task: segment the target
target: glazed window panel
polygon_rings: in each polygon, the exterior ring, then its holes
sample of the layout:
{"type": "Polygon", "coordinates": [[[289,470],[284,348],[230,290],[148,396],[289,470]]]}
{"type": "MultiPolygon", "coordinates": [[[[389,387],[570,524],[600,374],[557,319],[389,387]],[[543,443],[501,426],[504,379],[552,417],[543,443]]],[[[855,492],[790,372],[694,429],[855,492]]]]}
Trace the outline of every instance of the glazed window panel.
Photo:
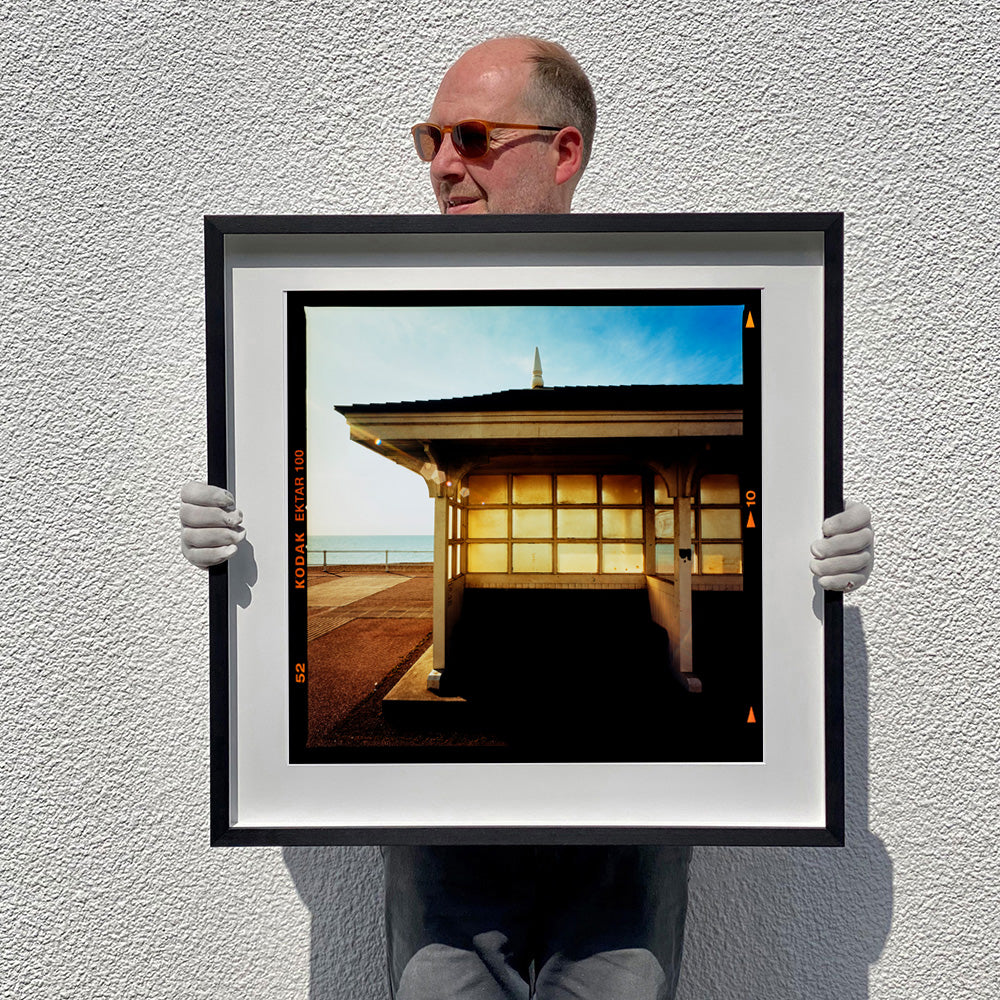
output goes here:
{"type": "Polygon", "coordinates": [[[467,548],[468,569],[469,573],[507,573],[507,543],[470,543],[467,548]]]}
{"type": "Polygon", "coordinates": [[[553,511],[549,509],[534,509],[522,510],[514,509],[513,514],[513,537],[518,538],[552,538],[552,519],[553,511]]]}
{"type": "Polygon", "coordinates": [[[513,543],[512,548],[512,567],[514,573],[552,573],[552,545],[547,543],[513,543]]]}
{"type": "Polygon", "coordinates": [[[635,543],[616,542],[603,544],[602,549],[603,573],[643,573],[643,544],[635,543]]]}
{"type": "Polygon", "coordinates": [[[557,513],[557,533],[559,538],[597,538],[597,509],[586,509],[568,510],[560,509],[557,513]]]}
{"type": "Polygon", "coordinates": [[[672,499],[664,482],[660,475],[654,475],[654,503],[659,506],[664,506],[672,503],[672,499]]]}
{"type": "Polygon", "coordinates": [[[513,475],[513,503],[518,504],[552,504],[552,488],[551,475],[513,475]]]}
{"type": "Polygon", "coordinates": [[[589,544],[581,543],[559,543],[557,547],[557,568],[559,573],[598,573],[598,551],[596,543],[589,544]]]}
{"type": "Polygon", "coordinates": [[[742,574],[741,545],[737,544],[702,543],[701,547],[701,573],[706,574],[742,574]]]}
{"type": "Polygon", "coordinates": [[[557,501],[561,504],[597,504],[597,475],[557,475],[557,501]]]}
{"type": "Polygon", "coordinates": [[[502,504],[507,502],[507,477],[502,475],[474,475],[468,477],[467,484],[469,491],[468,502],[470,506],[485,504],[502,504]]]}
{"type": "Polygon", "coordinates": [[[643,534],[643,513],[641,509],[603,509],[602,514],[602,535],[607,538],[640,538],[643,534]]]}
{"type": "Polygon", "coordinates": [[[739,482],[738,476],[734,474],[711,474],[702,476],[699,488],[699,498],[701,504],[740,504],[739,482]]]}
{"type": "Polygon", "coordinates": [[[741,537],[741,511],[737,509],[703,509],[701,513],[701,538],[737,539],[741,537]]]}
{"type": "MultiPolygon", "coordinates": [[[[675,537],[675,525],[674,512],[672,508],[665,510],[657,510],[654,515],[655,537],[669,539],[675,537]]],[[[692,508],[690,512],[689,528],[691,539],[697,538],[695,512],[692,508]]]]}
{"type": "Polygon", "coordinates": [[[468,514],[468,538],[507,538],[507,509],[471,509],[468,514]]]}
{"type": "Polygon", "coordinates": [[[642,480],[640,475],[604,475],[602,479],[602,503],[607,504],[642,504],[642,480]]]}
{"type": "MultiPolygon", "coordinates": [[[[469,539],[464,553],[449,554],[448,578],[461,573],[533,573],[616,574],[645,572],[646,512],[643,502],[646,478],[640,474],[549,474],[516,472],[507,475],[487,474],[467,476],[468,500],[462,520],[448,524],[469,539]]],[[[660,532],[674,529],[672,503],[661,485],[661,496],[666,497],[665,518],[660,517],[660,532]]]]}
{"type": "Polygon", "coordinates": [[[655,547],[655,573],[662,575],[672,575],[674,571],[675,551],[673,543],[662,543],[658,542],[655,547]]]}
{"type": "MultiPolygon", "coordinates": [[[[676,537],[674,531],[676,527],[673,508],[666,510],[658,510],[654,516],[654,521],[657,538],[672,538],[676,537]]],[[[691,537],[696,538],[698,534],[695,528],[694,512],[692,509],[689,524],[691,532],[691,537]]]]}
{"type": "Polygon", "coordinates": [[[672,508],[665,510],[656,510],[654,518],[655,530],[655,537],[658,539],[672,539],[674,536],[674,512],[672,508]]]}

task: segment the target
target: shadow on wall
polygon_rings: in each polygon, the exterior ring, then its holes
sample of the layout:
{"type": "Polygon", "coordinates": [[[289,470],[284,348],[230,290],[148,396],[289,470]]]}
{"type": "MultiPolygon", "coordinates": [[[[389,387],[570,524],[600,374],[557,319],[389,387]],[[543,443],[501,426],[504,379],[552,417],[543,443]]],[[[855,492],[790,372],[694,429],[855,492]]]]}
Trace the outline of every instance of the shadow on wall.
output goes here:
{"type": "Polygon", "coordinates": [[[765,997],[769,1000],[833,1000],[869,1000],[868,967],[877,960],[889,935],[892,915],[892,865],[883,843],[868,830],[869,758],[869,670],[859,610],[846,607],[844,617],[845,656],[846,840],[845,848],[697,848],[692,861],[689,912],[678,1000],[718,1000],[729,997],[765,997]]]}
{"type": "Polygon", "coordinates": [[[347,996],[358,1000],[384,1000],[388,995],[383,925],[382,880],[381,858],[377,847],[321,847],[307,848],[285,847],[282,854],[299,896],[311,913],[310,976],[309,1000],[330,1000],[347,996]]]}
{"type": "MultiPolygon", "coordinates": [[[[868,1000],[868,969],[884,948],[892,918],[892,864],[881,841],[868,831],[868,762],[869,676],[859,611],[851,607],[845,610],[846,847],[839,849],[801,848],[701,848],[695,849],[684,959],[677,1000],[723,1000],[734,996],[772,1000],[868,1000]]],[[[284,848],[283,856],[298,892],[312,914],[310,1000],[347,996],[362,1000],[382,1000],[387,994],[384,953],[381,861],[376,848],[284,848]]]]}

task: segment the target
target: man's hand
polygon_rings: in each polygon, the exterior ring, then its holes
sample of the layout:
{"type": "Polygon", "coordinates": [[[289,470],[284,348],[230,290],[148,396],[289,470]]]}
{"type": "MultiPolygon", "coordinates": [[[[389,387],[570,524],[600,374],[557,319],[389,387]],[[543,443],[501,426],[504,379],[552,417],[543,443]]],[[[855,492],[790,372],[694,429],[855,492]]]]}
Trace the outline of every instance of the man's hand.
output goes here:
{"type": "Polygon", "coordinates": [[[242,526],[243,513],[235,508],[235,498],[226,490],[203,483],[189,482],[182,487],[179,515],[182,526],[181,533],[181,551],[185,558],[195,566],[205,568],[225,562],[235,553],[238,544],[247,534],[242,526]]]}
{"type": "Polygon", "coordinates": [[[815,557],[810,563],[810,568],[818,580],[819,585],[828,590],[849,591],[856,590],[868,580],[873,564],[873,535],[870,510],[865,504],[849,502],[843,512],[825,520],[822,525],[823,538],[811,544],[811,554],[815,557]]]}

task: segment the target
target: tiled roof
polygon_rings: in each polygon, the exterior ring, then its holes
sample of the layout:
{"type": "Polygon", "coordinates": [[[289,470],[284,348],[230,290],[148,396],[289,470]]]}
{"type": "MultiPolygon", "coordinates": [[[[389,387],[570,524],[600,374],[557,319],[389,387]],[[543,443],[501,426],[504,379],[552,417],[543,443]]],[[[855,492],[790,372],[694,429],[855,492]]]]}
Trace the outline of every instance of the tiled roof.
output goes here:
{"type": "Polygon", "coordinates": [[[480,395],[442,399],[360,404],[339,404],[334,408],[342,414],[389,413],[543,411],[609,410],[618,411],[654,410],[659,411],[681,410],[687,411],[727,409],[743,409],[743,385],[652,385],[592,386],[575,386],[531,389],[515,389],[480,395]]]}

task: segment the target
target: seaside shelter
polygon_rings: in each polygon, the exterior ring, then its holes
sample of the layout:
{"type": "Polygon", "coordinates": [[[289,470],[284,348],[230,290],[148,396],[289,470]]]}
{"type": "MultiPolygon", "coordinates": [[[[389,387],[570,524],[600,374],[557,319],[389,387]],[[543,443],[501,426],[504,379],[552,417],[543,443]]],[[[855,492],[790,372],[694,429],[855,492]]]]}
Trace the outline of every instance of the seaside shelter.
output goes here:
{"type": "MultiPolygon", "coordinates": [[[[452,641],[471,592],[537,590],[587,592],[591,601],[601,591],[645,591],[649,619],[669,635],[667,663],[690,692],[701,690],[692,637],[692,593],[702,590],[740,591],[743,583],[740,467],[744,388],[737,385],[637,385],[544,387],[537,354],[531,387],[463,397],[336,406],[349,425],[351,440],[422,476],[434,503],[433,656],[426,687],[442,691],[455,650],[452,641]]],[[[481,592],[478,606],[491,595],[481,592]]]]}

